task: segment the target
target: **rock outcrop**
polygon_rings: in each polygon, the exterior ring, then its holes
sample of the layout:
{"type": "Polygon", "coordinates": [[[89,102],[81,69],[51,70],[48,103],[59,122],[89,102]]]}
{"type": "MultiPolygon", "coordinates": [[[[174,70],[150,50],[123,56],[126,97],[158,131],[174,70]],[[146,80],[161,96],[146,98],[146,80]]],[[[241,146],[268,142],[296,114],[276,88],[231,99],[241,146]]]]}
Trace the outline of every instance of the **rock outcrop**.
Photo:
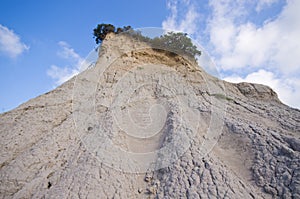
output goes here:
{"type": "Polygon", "coordinates": [[[146,44],[135,41],[125,36],[115,37],[111,34],[103,43],[99,58],[95,66],[83,72],[54,90],[29,101],[15,109],[0,115],[0,152],[0,198],[7,198],[300,198],[300,111],[282,104],[273,90],[263,85],[245,83],[235,84],[225,82],[209,75],[193,62],[181,56],[150,48],[146,44]]]}

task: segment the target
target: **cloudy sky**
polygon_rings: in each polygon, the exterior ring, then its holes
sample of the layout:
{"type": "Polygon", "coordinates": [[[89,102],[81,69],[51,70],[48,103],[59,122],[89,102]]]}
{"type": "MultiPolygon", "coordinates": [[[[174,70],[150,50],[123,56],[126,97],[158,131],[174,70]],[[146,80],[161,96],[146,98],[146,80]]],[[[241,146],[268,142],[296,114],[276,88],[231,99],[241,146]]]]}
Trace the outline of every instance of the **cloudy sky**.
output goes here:
{"type": "Polygon", "coordinates": [[[152,0],[147,1],[133,0],[128,3],[124,1],[112,0],[108,1],[96,0],[79,1],[65,0],[38,1],[30,0],[26,1],[8,0],[2,0],[0,10],[0,112],[7,111],[30,99],[46,92],[54,88],[82,70],[80,64],[92,49],[96,47],[92,34],[93,28],[99,23],[111,23],[117,26],[130,25],[135,28],[148,27],[160,27],[170,30],[182,31],[188,33],[194,41],[202,45],[216,64],[221,78],[233,82],[239,82],[243,81],[266,84],[275,90],[283,102],[293,107],[300,108],[300,11],[300,0],[294,0],[190,0],[172,1],[152,0]]]}

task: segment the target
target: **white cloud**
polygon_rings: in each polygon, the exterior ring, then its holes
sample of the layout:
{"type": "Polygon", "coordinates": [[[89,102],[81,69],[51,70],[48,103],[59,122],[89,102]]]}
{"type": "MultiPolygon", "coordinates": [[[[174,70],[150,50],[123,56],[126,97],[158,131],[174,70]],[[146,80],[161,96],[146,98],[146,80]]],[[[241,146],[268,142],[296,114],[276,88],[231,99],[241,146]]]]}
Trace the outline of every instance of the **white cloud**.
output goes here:
{"type": "Polygon", "coordinates": [[[276,91],[282,101],[292,106],[300,108],[300,61],[299,57],[300,49],[300,41],[298,38],[300,34],[300,1],[293,0],[208,0],[209,9],[204,13],[200,13],[199,7],[208,7],[195,0],[190,0],[179,5],[179,1],[168,2],[168,7],[170,14],[162,24],[163,28],[168,28],[191,33],[196,40],[209,51],[221,72],[222,76],[226,76],[226,79],[230,81],[247,81],[269,85],[276,91]],[[193,13],[190,21],[187,19],[189,9],[193,13]],[[208,19],[203,23],[199,23],[200,17],[208,19]]]}
{"type": "Polygon", "coordinates": [[[262,11],[264,8],[264,7],[268,7],[273,4],[279,1],[277,0],[259,0],[258,2],[255,10],[258,12],[262,11]]]}
{"type": "Polygon", "coordinates": [[[64,68],[55,65],[51,65],[50,69],[47,72],[48,76],[56,80],[56,84],[59,85],[63,83],[79,73],[79,69],[78,71],[77,68],[71,69],[73,68],[67,67],[62,67],[64,68]]]}
{"type": "Polygon", "coordinates": [[[0,53],[2,53],[12,58],[14,58],[23,53],[24,51],[29,49],[29,47],[20,41],[20,37],[11,30],[4,26],[0,24],[0,53]]]}
{"type": "MultiPolygon", "coordinates": [[[[241,21],[237,20],[240,16],[250,14],[249,10],[245,9],[245,5],[234,6],[228,3],[234,1],[226,1],[227,3],[223,4],[220,1],[210,0],[213,11],[212,16],[207,25],[210,38],[210,43],[215,51],[215,58],[224,73],[233,72],[246,73],[242,71],[250,71],[257,70],[257,72],[251,73],[244,78],[236,76],[227,77],[226,80],[231,81],[238,82],[242,81],[258,83],[267,85],[274,89],[278,94],[279,98],[285,103],[291,106],[300,108],[300,84],[299,86],[300,64],[299,54],[300,52],[300,41],[298,38],[300,34],[300,23],[298,19],[300,18],[300,1],[291,0],[287,2],[278,16],[272,19],[268,19],[261,25],[255,24],[249,20],[241,21]],[[234,8],[238,11],[231,12],[234,8]]],[[[278,1],[268,0],[257,1],[256,12],[278,1]]]]}
{"type": "Polygon", "coordinates": [[[197,29],[197,25],[196,20],[199,19],[200,14],[196,11],[196,7],[188,0],[180,1],[175,0],[173,1],[168,1],[167,3],[167,7],[170,11],[170,15],[167,18],[167,19],[162,22],[162,26],[164,30],[171,30],[183,32],[190,34],[194,34],[195,33],[197,29]],[[180,13],[178,12],[182,12],[182,9],[178,9],[178,7],[183,7],[188,9],[184,12],[180,13]],[[182,15],[183,14],[182,18],[178,16],[182,15]]]}
{"type": "Polygon", "coordinates": [[[69,44],[64,41],[59,41],[58,44],[61,48],[61,49],[58,53],[59,56],[65,59],[68,59],[77,61],[82,62],[82,58],[76,53],[74,49],[71,48],[69,44]]]}
{"type": "MultiPolygon", "coordinates": [[[[242,68],[249,66],[258,68],[264,66],[275,67],[283,73],[291,73],[300,72],[300,61],[298,57],[300,50],[300,41],[298,38],[300,34],[300,21],[298,20],[300,17],[300,1],[288,1],[279,16],[273,20],[266,20],[262,26],[255,24],[248,20],[242,23],[237,21],[241,14],[247,15],[244,4],[236,7],[228,3],[223,4],[220,1],[210,0],[213,11],[211,20],[208,23],[208,28],[211,44],[215,50],[218,60],[219,65],[225,70],[231,69],[232,70],[242,68]],[[238,11],[232,12],[235,8],[238,11]]],[[[276,1],[268,1],[258,1],[258,5],[266,6],[276,1]]]]}
{"type": "Polygon", "coordinates": [[[237,83],[242,82],[248,82],[262,84],[267,85],[273,89],[278,95],[279,99],[286,104],[288,104],[291,106],[295,107],[299,107],[300,91],[300,89],[296,89],[300,87],[300,79],[294,78],[277,77],[273,72],[268,71],[261,69],[256,72],[251,73],[247,75],[247,76],[243,78],[236,75],[229,76],[224,78],[224,80],[231,82],[237,83]]]}
{"type": "Polygon", "coordinates": [[[59,85],[63,83],[87,68],[88,68],[89,64],[89,63],[78,54],[76,53],[74,49],[69,46],[69,44],[63,41],[61,41],[57,43],[60,47],[60,49],[58,52],[58,56],[68,61],[73,66],[68,66],[60,67],[56,65],[51,65],[50,69],[48,69],[47,74],[49,76],[55,80],[56,85],[59,85]]]}

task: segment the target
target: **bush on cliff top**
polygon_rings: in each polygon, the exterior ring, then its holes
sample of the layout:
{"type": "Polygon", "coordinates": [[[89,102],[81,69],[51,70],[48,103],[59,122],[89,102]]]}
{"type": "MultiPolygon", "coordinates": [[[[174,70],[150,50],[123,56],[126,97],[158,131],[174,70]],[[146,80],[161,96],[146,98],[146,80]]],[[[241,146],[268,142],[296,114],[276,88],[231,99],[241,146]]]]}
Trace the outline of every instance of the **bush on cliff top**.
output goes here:
{"type": "Polygon", "coordinates": [[[177,32],[177,33],[172,32],[168,32],[167,34],[162,35],[158,37],[152,38],[147,37],[141,34],[141,32],[133,30],[131,26],[125,26],[122,28],[119,27],[117,28],[111,24],[102,24],[104,23],[96,25],[98,26],[93,30],[94,37],[97,44],[101,43],[105,38],[108,33],[113,33],[117,34],[122,33],[138,40],[143,41],[149,43],[152,48],[157,49],[161,49],[172,52],[172,53],[184,55],[196,60],[196,56],[200,56],[201,52],[197,48],[192,42],[192,40],[188,37],[186,33],[177,32]]]}

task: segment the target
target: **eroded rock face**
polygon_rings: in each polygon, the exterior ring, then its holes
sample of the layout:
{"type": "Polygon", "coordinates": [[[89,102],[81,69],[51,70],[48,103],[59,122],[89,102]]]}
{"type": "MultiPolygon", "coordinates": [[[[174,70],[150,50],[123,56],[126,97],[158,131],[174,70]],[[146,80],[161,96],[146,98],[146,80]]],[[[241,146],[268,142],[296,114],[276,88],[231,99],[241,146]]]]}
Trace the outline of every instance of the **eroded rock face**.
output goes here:
{"type": "Polygon", "coordinates": [[[248,83],[240,83],[236,84],[236,86],[243,95],[249,98],[256,99],[264,101],[264,100],[269,101],[273,100],[279,102],[277,94],[270,88],[266,86],[258,84],[248,83]]]}
{"type": "MultiPolygon", "coordinates": [[[[234,84],[227,83],[210,76],[192,62],[182,57],[171,55],[163,51],[152,50],[143,43],[134,42],[126,37],[116,38],[112,36],[103,45],[100,57],[95,67],[91,68],[52,91],[33,99],[11,111],[0,115],[0,152],[0,198],[300,198],[300,111],[286,106],[279,101],[275,92],[266,86],[246,83],[234,84]],[[154,157],[154,163],[151,158],[144,159],[145,165],[148,161],[157,165],[146,170],[135,170],[134,165],[142,166],[133,162],[133,169],[126,164],[130,162],[126,157],[121,161],[107,148],[107,152],[116,163],[111,165],[92,149],[93,142],[87,142],[89,138],[97,138],[92,134],[101,127],[117,148],[128,153],[150,153],[168,145],[171,153],[182,147],[184,152],[177,156],[164,167],[163,159],[169,156],[160,151],[154,157]],[[178,132],[186,133],[188,146],[169,145],[176,137],[178,132]],[[123,106],[118,107],[115,101],[130,88],[136,88],[128,94],[130,100],[123,106]],[[164,76],[148,66],[163,66],[166,73],[170,70],[178,76],[164,76]],[[123,114],[126,109],[132,114],[131,121],[120,118],[115,113],[123,114]],[[140,127],[124,126],[132,121],[145,129],[140,131],[143,137],[138,137],[140,127]],[[150,139],[145,133],[152,129],[159,129],[150,139]],[[120,82],[127,86],[122,90],[116,88],[120,82]],[[208,135],[209,128],[220,132],[210,132],[217,137],[208,135]],[[157,118],[166,118],[159,130],[160,122],[157,118]],[[126,74],[132,75],[130,81],[125,81],[126,74]],[[151,121],[157,121],[148,129],[146,124],[152,124],[151,121]],[[73,90],[77,86],[82,86],[83,90],[73,90]],[[193,122],[197,122],[197,128],[191,128],[193,122]],[[221,125],[212,127],[221,121],[221,125]],[[209,140],[218,140],[217,144],[209,140]],[[149,113],[147,107],[152,107],[149,113]]],[[[96,142],[101,146],[107,144],[104,140],[100,143],[96,142]]]]}

